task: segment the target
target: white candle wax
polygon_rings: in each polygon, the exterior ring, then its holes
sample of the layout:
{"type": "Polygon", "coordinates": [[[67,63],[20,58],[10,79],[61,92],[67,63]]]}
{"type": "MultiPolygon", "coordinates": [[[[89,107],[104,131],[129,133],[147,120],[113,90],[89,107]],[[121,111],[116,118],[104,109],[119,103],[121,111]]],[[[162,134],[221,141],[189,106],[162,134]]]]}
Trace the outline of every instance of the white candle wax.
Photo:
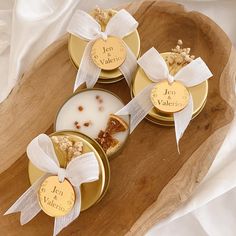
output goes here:
{"type": "MultiPolygon", "coordinates": [[[[92,89],[90,90],[83,90],[72,97],[63,105],[58,113],[57,118],[55,122],[55,127],[56,131],[65,130],[73,130],[81,132],[95,139],[98,135],[101,130],[105,131],[110,114],[113,114],[119,110],[124,106],[123,102],[120,99],[109,92],[103,90],[97,89],[92,89]]],[[[128,135],[128,130],[117,133],[113,135],[119,142],[116,152],[124,143],[128,135]]],[[[129,119],[127,115],[121,118],[125,120],[128,125],[129,123],[129,119]]]]}

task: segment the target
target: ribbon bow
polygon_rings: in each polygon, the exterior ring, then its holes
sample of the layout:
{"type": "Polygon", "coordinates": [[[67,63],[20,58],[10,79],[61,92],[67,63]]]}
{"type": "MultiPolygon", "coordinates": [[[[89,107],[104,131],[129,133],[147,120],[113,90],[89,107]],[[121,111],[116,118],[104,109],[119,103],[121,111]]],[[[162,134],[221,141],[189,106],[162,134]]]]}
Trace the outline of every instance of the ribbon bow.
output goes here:
{"type": "Polygon", "coordinates": [[[59,181],[63,181],[66,177],[74,187],[76,198],[75,203],[71,211],[67,215],[60,217],[55,218],[54,225],[54,231],[53,235],[57,235],[62,229],[68,225],[79,216],[81,207],[81,201],[80,184],[85,183],[92,182],[98,180],[99,176],[99,166],[96,158],[93,152],[82,154],[81,156],[77,157],[70,162],[65,169],[60,167],[59,163],[54,150],[53,144],[51,140],[46,134],[41,134],[30,142],[27,148],[27,154],[31,162],[38,168],[42,171],[46,173],[31,186],[8,210],[4,215],[10,214],[16,212],[21,212],[20,222],[22,226],[27,223],[37,215],[41,210],[38,200],[37,193],[43,181],[50,175],[58,175],[59,181]]]}
{"type": "MultiPolygon", "coordinates": [[[[106,40],[108,36],[114,36],[120,38],[122,38],[133,32],[138,26],[138,22],[124,9],[117,12],[109,21],[104,32],[103,33],[99,23],[91,16],[85,12],[80,10],[76,11],[71,20],[67,29],[68,32],[72,34],[85,40],[89,41],[85,49],[77,75],[74,87],[74,91],[81,85],[85,82],[87,87],[88,88],[92,88],[96,83],[102,70],[92,61],[91,54],[91,50],[94,43],[97,39],[101,38],[106,40]]],[[[134,71],[136,70],[137,64],[136,57],[127,45],[125,43],[126,53],[126,58],[123,64],[119,68],[122,73],[127,81],[128,85],[130,85],[134,71]]]]}
{"type": "MultiPolygon", "coordinates": [[[[198,58],[193,61],[184,67],[174,76],[170,75],[168,68],[166,63],[162,57],[155,48],[150,48],[138,61],[138,63],[145,72],[149,78],[153,83],[152,83],[146,87],[134,98],[125,106],[121,110],[116,113],[116,115],[131,115],[130,120],[130,132],[132,132],[135,128],[143,119],[150,111],[154,106],[151,100],[150,95],[152,90],[157,83],[164,80],[168,80],[170,84],[176,81],[180,82],[186,87],[192,87],[199,84],[213,76],[212,73],[202,59],[198,58]]],[[[173,114],[174,118],[176,139],[178,151],[179,151],[179,141],[183,135],[191,120],[193,111],[193,99],[190,93],[189,101],[186,107],[182,110],[173,114]]]]}

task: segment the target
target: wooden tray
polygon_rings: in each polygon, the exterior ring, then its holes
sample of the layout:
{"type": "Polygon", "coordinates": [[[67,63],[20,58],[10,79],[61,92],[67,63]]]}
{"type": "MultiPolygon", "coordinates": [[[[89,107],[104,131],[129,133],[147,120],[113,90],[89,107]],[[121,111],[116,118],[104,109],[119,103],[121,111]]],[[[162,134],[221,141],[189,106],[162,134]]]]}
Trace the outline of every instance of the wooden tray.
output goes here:
{"type": "MultiPolygon", "coordinates": [[[[80,217],[61,233],[61,235],[109,236],[130,235],[144,235],[146,231],[161,219],[167,216],[179,207],[183,202],[187,200],[195,188],[206,174],[214,158],[226,135],[234,115],[235,104],[234,89],[234,82],[236,66],[236,58],[230,41],[222,30],[206,16],[196,12],[186,12],[182,6],[177,4],[152,1],[126,6],[140,23],[139,30],[141,37],[142,53],[154,46],[161,52],[167,51],[174,46],[179,38],[183,39],[185,45],[191,47],[195,56],[200,56],[206,61],[215,76],[209,83],[209,96],[206,106],[200,115],[192,121],[181,142],[181,156],[177,154],[174,132],[173,128],[167,128],[155,125],[144,120],[132,134],[125,149],[121,155],[111,161],[111,184],[108,193],[100,203],[89,210],[82,213],[80,217]]],[[[0,131],[1,135],[0,144],[0,181],[0,234],[9,236],[18,235],[52,235],[53,219],[41,213],[25,226],[20,226],[18,214],[3,217],[2,215],[29,186],[27,167],[28,161],[24,152],[29,141],[41,132],[50,131],[57,110],[64,100],[71,95],[76,71],[70,61],[67,50],[67,35],[47,49],[20,81],[7,100],[0,105],[0,131]]],[[[127,102],[130,98],[127,84],[123,81],[112,85],[98,85],[116,93],[127,102]]]]}

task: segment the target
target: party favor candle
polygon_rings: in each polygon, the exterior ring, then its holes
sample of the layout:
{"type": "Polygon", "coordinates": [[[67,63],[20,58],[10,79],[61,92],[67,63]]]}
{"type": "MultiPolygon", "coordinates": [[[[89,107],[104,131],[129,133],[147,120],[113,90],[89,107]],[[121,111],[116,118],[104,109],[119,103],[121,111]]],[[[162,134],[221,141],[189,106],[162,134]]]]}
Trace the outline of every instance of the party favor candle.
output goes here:
{"type": "Polygon", "coordinates": [[[108,156],[110,156],[118,152],[124,144],[128,136],[128,126],[129,120],[128,115],[122,118],[112,115],[124,106],[123,102],[115,95],[108,91],[103,90],[93,88],[95,89],[90,89],[82,90],[77,93],[67,100],[60,109],[57,115],[55,123],[55,131],[64,130],[73,130],[81,132],[93,138],[101,145],[108,156]]]}
{"type": "MultiPolygon", "coordinates": [[[[158,88],[164,90],[160,92],[164,95],[160,99],[163,103],[164,109],[157,106],[153,107],[145,118],[155,123],[166,126],[174,126],[174,121],[173,112],[176,112],[182,109],[181,107],[176,110],[170,110],[174,108],[173,106],[164,106],[169,102],[176,103],[180,102],[184,105],[188,100],[184,101],[179,101],[171,100],[172,94],[165,94],[165,82],[162,82],[163,86],[158,88]]],[[[195,56],[191,54],[191,48],[183,48],[183,40],[178,40],[176,47],[169,52],[161,53],[161,55],[165,61],[168,67],[169,71],[172,76],[176,75],[178,71],[179,71],[195,59],[195,56]]],[[[182,85],[175,82],[175,89],[182,89],[181,93],[182,95],[191,94],[193,101],[193,111],[192,118],[195,118],[201,112],[204,107],[206,103],[208,92],[208,81],[206,80],[201,83],[195,86],[188,88],[188,91],[181,86],[182,85]]],[[[140,66],[137,71],[136,75],[133,81],[131,94],[135,97],[147,86],[152,83],[152,82],[144,71],[140,66]]],[[[187,95],[183,97],[188,97],[187,95]]]]}

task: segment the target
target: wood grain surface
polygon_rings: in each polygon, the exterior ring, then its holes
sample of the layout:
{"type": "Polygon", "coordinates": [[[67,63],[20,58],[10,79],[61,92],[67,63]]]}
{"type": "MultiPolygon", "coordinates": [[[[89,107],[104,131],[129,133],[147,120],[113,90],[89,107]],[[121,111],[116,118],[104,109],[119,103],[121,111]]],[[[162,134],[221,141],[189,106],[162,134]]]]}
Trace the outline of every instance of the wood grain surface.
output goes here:
{"type": "MultiPolygon", "coordinates": [[[[132,134],[122,154],[111,161],[111,182],[109,191],[101,202],[85,212],[59,235],[68,236],[105,236],[142,235],[156,223],[177,209],[190,195],[208,171],[214,158],[226,135],[234,115],[235,106],[234,85],[236,66],[235,54],[230,41],[222,30],[206,16],[196,12],[186,12],[180,4],[155,1],[145,1],[141,4],[129,4],[128,8],[140,23],[139,30],[141,38],[141,48],[143,53],[154,45],[159,52],[164,52],[175,46],[177,41],[180,37],[187,47],[191,47],[194,55],[203,57],[215,76],[209,82],[209,94],[206,106],[199,116],[192,121],[180,143],[181,155],[176,152],[174,129],[158,126],[144,120],[132,134]]],[[[30,140],[40,133],[49,132],[57,110],[64,100],[71,95],[76,71],[70,61],[67,49],[67,35],[50,46],[34,64],[30,71],[24,75],[17,86],[6,101],[0,105],[0,130],[1,134],[0,145],[0,202],[0,235],[13,236],[18,235],[31,236],[52,235],[53,225],[53,220],[42,212],[25,226],[20,226],[18,214],[6,216],[1,216],[29,186],[27,171],[28,160],[24,152],[26,147],[30,140]]],[[[107,85],[96,85],[115,92],[127,103],[130,98],[126,82],[122,81],[115,84],[107,85]]]]}

